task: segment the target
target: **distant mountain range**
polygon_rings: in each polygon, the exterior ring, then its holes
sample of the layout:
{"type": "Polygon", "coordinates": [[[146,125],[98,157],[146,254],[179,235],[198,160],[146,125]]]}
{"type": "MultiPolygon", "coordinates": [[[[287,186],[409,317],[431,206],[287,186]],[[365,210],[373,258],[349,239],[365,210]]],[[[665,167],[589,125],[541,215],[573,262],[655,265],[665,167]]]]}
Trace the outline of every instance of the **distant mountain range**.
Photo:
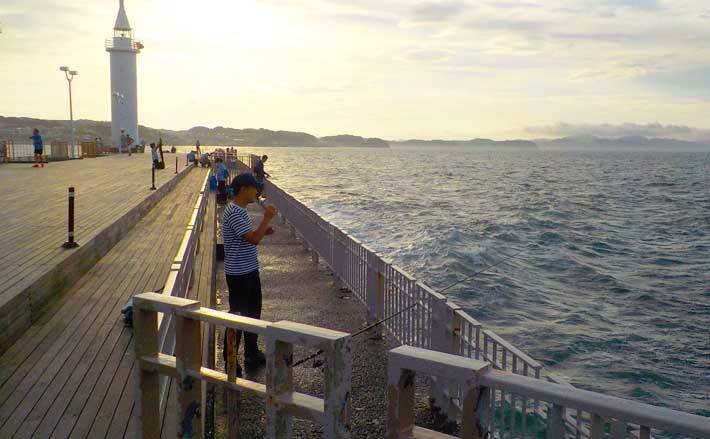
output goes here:
{"type": "MultiPolygon", "coordinates": [[[[366,138],[354,135],[342,135],[319,137],[303,132],[277,131],[260,128],[238,129],[218,126],[214,128],[198,126],[185,130],[156,129],[140,125],[140,134],[148,143],[156,141],[161,135],[164,145],[193,145],[198,139],[202,145],[293,147],[360,147],[387,148],[391,146],[425,147],[454,147],[526,150],[532,149],[557,150],[710,150],[710,140],[698,141],[632,136],[611,139],[592,136],[577,136],[554,139],[518,140],[505,140],[501,141],[479,138],[467,140],[425,140],[417,139],[389,141],[378,138],[366,138]]],[[[65,120],[49,120],[21,117],[0,117],[0,141],[12,138],[27,140],[33,128],[38,128],[46,142],[57,140],[68,140],[69,122],[65,120]]],[[[78,120],[75,124],[77,138],[90,140],[101,136],[106,142],[110,137],[110,122],[104,121],[78,120]]]]}
{"type": "MultiPolygon", "coordinates": [[[[164,145],[193,145],[198,139],[202,145],[223,146],[235,146],[244,145],[282,147],[290,146],[303,147],[360,147],[389,148],[388,142],[378,138],[367,138],[351,135],[328,136],[319,138],[308,133],[285,131],[276,131],[265,129],[237,129],[218,126],[214,128],[198,126],[185,130],[177,130],[157,129],[140,125],[139,129],[140,137],[144,138],[147,143],[156,142],[161,135],[164,145]]],[[[46,143],[55,140],[69,140],[69,120],[48,120],[20,117],[0,117],[0,140],[14,138],[26,140],[30,135],[33,128],[38,128],[46,143]]],[[[111,125],[109,121],[94,121],[81,119],[74,122],[76,133],[78,139],[92,140],[97,137],[102,137],[106,143],[110,138],[111,125]]]]}
{"type": "Polygon", "coordinates": [[[578,150],[683,150],[687,151],[704,150],[710,150],[710,139],[705,141],[691,141],[663,138],[651,138],[640,136],[629,136],[611,139],[592,136],[574,136],[555,139],[538,139],[534,141],[543,149],[578,150]]]}
{"type": "Polygon", "coordinates": [[[534,149],[538,147],[535,142],[526,140],[508,140],[498,141],[490,139],[477,138],[469,140],[427,140],[413,139],[401,141],[390,141],[391,144],[404,146],[427,147],[469,147],[488,148],[492,147],[499,148],[530,148],[534,149]]]}

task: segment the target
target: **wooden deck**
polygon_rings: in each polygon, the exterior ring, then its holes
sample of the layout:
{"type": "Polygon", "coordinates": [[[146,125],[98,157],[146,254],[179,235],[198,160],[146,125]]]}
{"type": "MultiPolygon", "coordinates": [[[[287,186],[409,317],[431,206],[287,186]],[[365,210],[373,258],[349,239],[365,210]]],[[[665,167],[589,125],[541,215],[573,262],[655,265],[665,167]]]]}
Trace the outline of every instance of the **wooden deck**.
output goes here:
{"type": "MultiPolygon", "coordinates": [[[[195,169],[189,173],[152,210],[61,298],[55,306],[0,357],[0,437],[38,437],[42,438],[87,437],[132,437],[133,385],[132,330],[123,326],[120,309],[131,295],[160,288],[164,282],[205,177],[205,170],[195,169]]],[[[3,209],[1,219],[24,237],[24,241],[7,233],[0,235],[0,245],[4,249],[22,246],[21,242],[29,242],[32,249],[14,251],[15,256],[0,267],[0,277],[6,286],[5,273],[13,273],[14,285],[24,281],[15,271],[21,270],[28,275],[59,252],[57,248],[64,240],[61,230],[66,218],[65,187],[73,183],[77,189],[78,242],[144,197],[150,171],[123,165],[137,159],[123,156],[53,164],[44,169],[25,169],[0,167],[0,179],[12,175],[32,186],[25,194],[11,194],[13,210],[23,206],[26,212],[36,212],[24,218],[13,218],[3,209]],[[78,183],[57,171],[52,177],[52,166],[73,166],[82,177],[78,183]],[[15,258],[22,258],[23,263],[15,263],[15,258]],[[47,204],[39,201],[52,198],[47,204]]],[[[163,182],[174,175],[173,169],[157,173],[163,182]]]]}
{"type": "MultiPolygon", "coordinates": [[[[61,246],[67,238],[67,187],[74,186],[76,190],[75,240],[80,244],[87,243],[119,218],[134,210],[154,192],[150,190],[151,176],[151,163],[148,154],[135,154],[51,163],[42,168],[33,168],[27,164],[0,164],[1,199],[0,222],[0,310],[6,306],[14,312],[3,312],[0,319],[3,335],[21,333],[66,284],[71,284],[70,270],[61,263],[81,249],[65,250],[61,246]],[[34,288],[41,290],[37,294],[28,292],[34,288]]],[[[165,158],[168,169],[156,171],[156,186],[160,188],[175,177],[175,155],[167,154],[165,158]]],[[[6,336],[0,341],[1,354],[16,337],[6,336]]],[[[180,155],[180,171],[184,169],[185,157],[180,155]]],[[[117,237],[111,237],[114,243],[117,237]]]]}

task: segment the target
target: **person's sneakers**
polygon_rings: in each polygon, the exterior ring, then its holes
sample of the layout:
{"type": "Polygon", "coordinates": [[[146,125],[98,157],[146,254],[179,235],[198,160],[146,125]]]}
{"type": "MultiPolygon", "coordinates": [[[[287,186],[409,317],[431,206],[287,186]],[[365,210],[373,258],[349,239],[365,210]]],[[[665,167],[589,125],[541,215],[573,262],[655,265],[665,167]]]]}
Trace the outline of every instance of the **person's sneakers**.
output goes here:
{"type": "Polygon", "coordinates": [[[265,355],[260,351],[258,350],[245,357],[245,365],[249,367],[264,365],[266,361],[265,355]]]}
{"type": "Polygon", "coordinates": [[[33,164],[32,167],[35,168],[40,166],[37,164],[33,164]]]}

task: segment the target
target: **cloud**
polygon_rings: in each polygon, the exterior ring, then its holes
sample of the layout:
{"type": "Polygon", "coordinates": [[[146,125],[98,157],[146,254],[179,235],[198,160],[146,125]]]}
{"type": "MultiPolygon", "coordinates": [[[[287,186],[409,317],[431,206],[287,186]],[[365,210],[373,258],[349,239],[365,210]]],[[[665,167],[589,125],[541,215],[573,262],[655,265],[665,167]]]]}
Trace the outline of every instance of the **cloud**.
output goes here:
{"type": "Polygon", "coordinates": [[[695,128],[690,126],[654,123],[646,124],[627,123],[617,124],[585,124],[559,123],[554,125],[529,127],[525,129],[529,134],[537,136],[562,137],[575,136],[594,136],[604,138],[618,138],[628,136],[641,136],[653,138],[670,138],[686,140],[710,140],[710,130],[695,128]]]}
{"type": "Polygon", "coordinates": [[[419,61],[438,62],[446,60],[451,56],[450,52],[444,50],[432,49],[416,49],[408,52],[404,55],[404,59],[411,61],[419,61]]]}
{"type": "Polygon", "coordinates": [[[418,5],[412,11],[411,16],[411,20],[417,22],[440,22],[449,20],[449,19],[458,15],[465,9],[466,5],[461,1],[445,1],[441,2],[429,2],[418,5]]]}

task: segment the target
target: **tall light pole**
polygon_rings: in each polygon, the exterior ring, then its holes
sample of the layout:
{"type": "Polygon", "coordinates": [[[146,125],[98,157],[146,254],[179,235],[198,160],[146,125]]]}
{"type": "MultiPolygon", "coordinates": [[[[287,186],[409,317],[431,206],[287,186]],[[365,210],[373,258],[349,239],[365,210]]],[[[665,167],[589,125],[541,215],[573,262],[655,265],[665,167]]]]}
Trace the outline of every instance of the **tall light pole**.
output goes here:
{"type": "Polygon", "coordinates": [[[74,76],[78,75],[78,71],[72,70],[67,66],[61,66],[59,71],[63,71],[68,82],[69,94],[70,119],[71,127],[71,138],[72,150],[75,146],[75,130],[73,120],[73,113],[72,98],[71,83],[74,77],[74,76]]]}

